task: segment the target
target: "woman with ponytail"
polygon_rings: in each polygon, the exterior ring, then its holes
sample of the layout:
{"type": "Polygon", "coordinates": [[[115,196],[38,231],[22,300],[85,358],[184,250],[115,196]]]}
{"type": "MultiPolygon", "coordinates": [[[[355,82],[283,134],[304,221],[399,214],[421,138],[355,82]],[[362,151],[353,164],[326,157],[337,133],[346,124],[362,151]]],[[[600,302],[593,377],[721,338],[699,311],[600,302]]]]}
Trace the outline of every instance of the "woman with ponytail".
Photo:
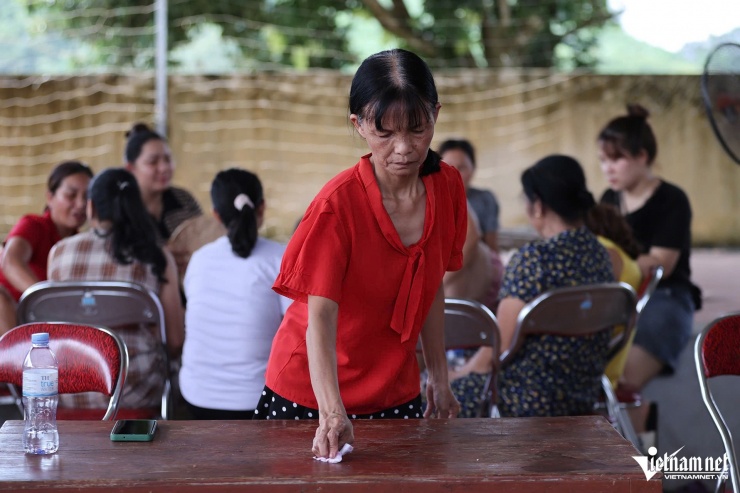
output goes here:
{"type": "Polygon", "coordinates": [[[263,221],[265,207],[262,186],[258,177],[249,171],[233,168],[217,173],[211,187],[211,197],[215,216],[227,229],[228,234],[197,250],[190,260],[184,279],[185,294],[188,300],[186,319],[187,331],[180,374],[180,390],[192,415],[195,419],[251,419],[265,383],[264,375],[273,338],[290,301],[272,291],[272,285],[279,272],[284,245],[258,236],[258,231],[263,221]]]}
{"type": "MultiPolygon", "coordinates": [[[[158,295],[164,309],[168,349],[173,356],[177,356],[181,350],[184,337],[182,305],[180,301],[176,268],[173,257],[158,245],[155,227],[143,204],[137,183],[132,174],[122,168],[109,168],[97,175],[89,185],[87,210],[91,225],[90,230],[60,241],[52,250],[49,257],[49,280],[109,281],[138,282],[158,295]]],[[[129,354],[129,368],[121,404],[122,408],[159,408],[164,384],[165,359],[160,349],[158,327],[115,327],[125,341],[129,354]]],[[[76,394],[61,397],[59,403],[74,402],[74,407],[106,408],[109,400],[100,394],[76,394]]]]}
{"type": "MultiPolygon", "coordinates": [[[[586,185],[585,175],[579,163],[571,157],[551,154],[524,171],[521,178],[529,220],[543,239],[526,244],[515,253],[507,265],[499,298],[497,317],[501,333],[501,349],[508,349],[514,335],[518,314],[526,304],[548,290],[565,287],[611,282],[615,280],[608,253],[585,224],[587,214],[596,204],[586,185]]],[[[610,331],[606,330],[593,335],[573,337],[550,335],[531,335],[527,337],[513,359],[499,375],[497,408],[502,416],[554,416],[590,414],[599,395],[601,378],[605,368],[610,331]]],[[[481,348],[471,360],[454,373],[454,377],[490,372],[492,359],[500,356],[492,354],[491,348],[481,348]]]]}

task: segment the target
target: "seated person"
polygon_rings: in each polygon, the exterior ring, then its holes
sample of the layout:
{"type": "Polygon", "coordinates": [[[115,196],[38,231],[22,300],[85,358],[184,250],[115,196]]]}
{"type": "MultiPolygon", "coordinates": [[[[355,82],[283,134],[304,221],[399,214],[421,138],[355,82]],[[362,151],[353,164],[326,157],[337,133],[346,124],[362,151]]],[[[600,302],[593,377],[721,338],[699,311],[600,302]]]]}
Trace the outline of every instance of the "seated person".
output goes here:
{"type": "Polygon", "coordinates": [[[443,280],[444,285],[445,297],[450,298],[470,299],[480,302],[495,312],[497,302],[497,298],[503,272],[503,267],[497,255],[493,256],[487,244],[481,241],[481,232],[475,214],[468,203],[468,223],[466,239],[463,248],[463,266],[460,270],[445,273],[443,280]]]}
{"type": "MultiPolygon", "coordinates": [[[[662,374],[672,374],[678,365],[681,354],[692,339],[694,312],[701,307],[701,289],[691,281],[691,230],[692,210],[688,196],[681,188],[663,179],[655,173],[654,166],[658,149],[656,137],[648,120],[649,112],[641,105],[628,105],[627,114],[612,118],[600,131],[597,138],[598,154],[602,170],[610,185],[601,198],[601,202],[617,207],[625,218],[640,246],[637,262],[645,276],[655,266],[660,265],[664,270],[663,277],[638,318],[634,342],[629,350],[621,381],[626,389],[639,392],[655,377],[662,374]]],[[[651,406],[643,405],[635,408],[632,417],[635,429],[639,434],[647,430],[651,406]]]]}
{"type": "MultiPolygon", "coordinates": [[[[506,350],[511,345],[519,313],[526,304],[544,292],[558,288],[614,281],[610,259],[605,249],[584,225],[586,214],[595,204],[593,197],[586,187],[585,176],[578,162],[568,156],[552,155],[543,159],[523,172],[521,180],[527,202],[527,214],[532,225],[543,238],[525,245],[516,252],[506,267],[497,314],[501,335],[501,349],[506,350]]],[[[606,362],[610,333],[606,330],[589,336],[570,337],[545,334],[527,336],[520,348],[498,377],[498,410],[502,416],[555,416],[589,414],[600,393],[600,381],[606,362]]],[[[452,373],[454,377],[468,376],[471,372],[486,373],[491,372],[494,355],[490,348],[481,348],[463,367],[452,373]]]]}
{"type": "MultiPolygon", "coordinates": [[[[91,228],[87,231],[60,241],[51,251],[49,259],[49,280],[112,281],[137,282],[157,294],[164,309],[168,350],[174,356],[178,355],[184,339],[183,314],[178,288],[176,267],[172,255],[159,246],[154,225],[143,205],[136,180],[128,171],[118,168],[110,168],[100,173],[90,184],[88,206],[91,228]]],[[[127,409],[160,408],[165,372],[165,356],[161,348],[158,327],[114,327],[123,338],[129,353],[129,366],[120,406],[127,409]]],[[[108,404],[108,397],[95,393],[60,395],[60,405],[78,408],[105,408],[108,404]]]]}
{"type": "Polygon", "coordinates": [[[37,282],[47,280],[47,263],[49,253],[54,244],[63,238],[76,234],[87,218],[85,211],[87,199],[87,188],[93,174],[89,167],[77,161],[68,161],[57,165],[48,176],[45,210],[42,215],[29,214],[22,217],[10,231],[0,254],[0,335],[17,325],[16,315],[17,303],[24,291],[37,282]]]}
{"type": "Polygon", "coordinates": [[[262,225],[265,207],[262,185],[255,174],[240,168],[218,172],[212,184],[211,193],[215,216],[227,228],[227,234],[197,250],[192,257],[185,275],[184,287],[188,302],[186,314],[186,334],[180,376],[180,390],[193,417],[197,419],[251,419],[265,384],[265,373],[273,338],[291,300],[274,293],[272,285],[279,272],[285,246],[258,236],[258,229],[262,225]],[[239,385],[235,387],[233,382],[238,378],[239,385]]]}
{"type": "Polygon", "coordinates": [[[186,220],[202,214],[201,208],[193,196],[188,191],[171,185],[175,166],[169,146],[163,137],[142,123],[136,123],[126,134],[125,159],[125,167],[135,178],[147,211],[155,221],[157,234],[160,240],[168,240],[177,227],[186,220]]]}
{"type": "Polygon", "coordinates": [[[176,239],[175,234],[184,222],[203,215],[197,200],[186,190],[172,185],[175,163],[166,139],[143,123],[137,123],[126,133],[125,160],[125,167],[135,177],[146,209],[155,223],[158,240],[166,245],[175,258],[180,281],[187,267],[187,263],[193,251],[186,242],[179,241],[171,245],[169,240],[176,239]]]}
{"type": "MultiPolygon", "coordinates": [[[[616,208],[605,204],[598,204],[589,211],[586,220],[586,226],[594,233],[601,244],[606,248],[609,255],[616,280],[630,285],[635,291],[639,290],[642,279],[642,273],[636,260],[639,254],[639,248],[629,226],[616,208]]],[[[633,331],[622,349],[608,362],[605,373],[615,389],[624,369],[628,352],[636,331],[633,331]]]]}
{"type": "MultiPolygon", "coordinates": [[[[446,298],[455,298],[476,300],[495,312],[496,310],[498,292],[501,286],[503,267],[497,255],[492,256],[490,249],[485,243],[480,240],[480,231],[475,214],[469,207],[467,236],[463,248],[463,267],[458,271],[444,273],[443,284],[446,298]]],[[[451,383],[452,390],[461,406],[459,417],[476,417],[480,405],[478,401],[486,381],[486,375],[471,373],[467,379],[459,379],[451,383]]],[[[463,363],[466,359],[475,353],[475,349],[447,351],[448,361],[453,367],[463,363]]]]}
{"type": "Polygon", "coordinates": [[[476,169],[475,152],[474,148],[468,140],[462,139],[448,139],[441,144],[438,151],[443,161],[457,169],[460,173],[466,188],[466,196],[475,213],[481,233],[481,239],[494,253],[498,252],[499,208],[498,201],[491,191],[472,187],[471,182],[476,169]]]}

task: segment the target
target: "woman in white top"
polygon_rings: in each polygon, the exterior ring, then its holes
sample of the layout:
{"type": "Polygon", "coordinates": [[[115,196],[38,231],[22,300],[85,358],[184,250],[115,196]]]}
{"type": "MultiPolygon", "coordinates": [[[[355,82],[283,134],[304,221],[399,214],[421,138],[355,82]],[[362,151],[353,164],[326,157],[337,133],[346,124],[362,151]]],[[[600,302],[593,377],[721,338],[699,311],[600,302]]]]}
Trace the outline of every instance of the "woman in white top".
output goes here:
{"type": "Polygon", "coordinates": [[[246,170],[232,168],[218,173],[212,183],[211,195],[215,216],[227,227],[228,234],[197,250],[192,256],[184,278],[184,290],[188,301],[186,313],[186,333],[180,373],[180,390],[191,413],[195,419],[250,419],[265,384],[264,375],[273,337],[291,300],[278,295],[271,288],[279,270],[285,245],[259,237],[258,230],[262,223],[265,205],[261,183],[256,175],[246,170]]]}

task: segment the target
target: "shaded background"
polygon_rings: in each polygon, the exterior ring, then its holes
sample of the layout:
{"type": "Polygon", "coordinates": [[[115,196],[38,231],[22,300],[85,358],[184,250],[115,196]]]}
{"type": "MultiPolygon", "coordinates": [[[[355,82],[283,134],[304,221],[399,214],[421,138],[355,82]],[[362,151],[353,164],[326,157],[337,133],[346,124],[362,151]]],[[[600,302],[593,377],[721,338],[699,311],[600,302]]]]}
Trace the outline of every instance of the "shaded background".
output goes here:
{"type": "Polygon", "coordinates": [[[23,213],[41,211],[48,170],[64,159],[80,159],[97,170],[122,164],[125,131],[137,120],[165,127],[177,166],[174,183],[192,191],[205,209],[210,209],[208,190],[216,171],[236,165],[256,171],[265,183],[268,206],[264,235],[284,241],[318,189],[339,171],[354,164],[367,149],[347,122],[347,96],[352,72],[366,55],[396,45],[417,51],[433,67],[443,105],[434,144],[448,137],[468,137],[478,149],[478,168],[473,184],[493,190],[500,200],[503,228],[517,228],[527,225],[519,198],[519,172],[548,153],[569,153],[581,161],[597,198],[606,187],[596,159],[595,136],[608,119],[625,112],[624,104],[635,101],[648,108],[659,143],[656,171],[688,192],[694,211],[694,242],[698,245],[738,245],[740,240],[736,209],[740,184],[737,171],[714,138],[701,103],[699,77],[706,54],[721,41],[740,40],[740,28],[725,19],[734,17],[740,27],[740,2],[716,0],[704,10],[679,7],[690,2],[652,2],[651,7],[633,0],[384,0],[5,0],[0,14],[0,235],[4,235],[23,213]],[[170,36],[166,61],[168,86],[166,119],[156,116],[155,67],[157,33],[170,36]],[[695,27],[729,30],[699,41],[685,17],[696,18],[695,27]],[[633,38],[628,32],[663,34],[665,49],[633,38]],[[156,24],[156,11],[161,4],[168,7],[161,30],[156,24]],[[686,42],[677,49],[676,28],[683,26],[686,42]]]}

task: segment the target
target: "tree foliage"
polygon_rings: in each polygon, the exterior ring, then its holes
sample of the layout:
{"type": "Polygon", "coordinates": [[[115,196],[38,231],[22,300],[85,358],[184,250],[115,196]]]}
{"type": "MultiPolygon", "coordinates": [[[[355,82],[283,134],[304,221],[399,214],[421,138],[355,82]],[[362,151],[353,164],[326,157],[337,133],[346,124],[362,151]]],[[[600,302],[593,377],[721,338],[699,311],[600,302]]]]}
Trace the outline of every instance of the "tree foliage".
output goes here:
{"type": "Polygon", "coordinates": [[[411,48],[444,66],[462,66],[483,65],[491,67],[549,67],[557,65],[556,47],[561,43],[570,50],[575,66],[590,66],[594,62],[589,53],[595,41],[595,30],[612,18],[604,0],[425,0],[423,14],[413,17],[403,8],[405,0],[392,0],[392,7],[383,7],[379,0],[362,0],[364,4],[389,31],[393,32],[411,48]]]}
{"type": "MultiPolygon", "coordinates": [[[[415,51],[436,67],[550,67],[558,64],[558,53],[567,53],[573,66],[591,66],[595,31],[611,18],[605,0],[168,0],[169,43],[171,50],[191,41],[193,30],[206,23],[220,25],[222,37],[237,43],[244,58],[254,66],[289,66],[339,68],[358,63],[348,48],[348,36],[352,35],[352,19],[373,18],[397,41],[397,45],[415,51]]],[[[142,67],[151,66],[154,50],[154,27],[153,0],[29,0],[31,8],[56,20],[53,27],[83,36],[99,46],[101,55],[109,65],[142,67]]]]}

